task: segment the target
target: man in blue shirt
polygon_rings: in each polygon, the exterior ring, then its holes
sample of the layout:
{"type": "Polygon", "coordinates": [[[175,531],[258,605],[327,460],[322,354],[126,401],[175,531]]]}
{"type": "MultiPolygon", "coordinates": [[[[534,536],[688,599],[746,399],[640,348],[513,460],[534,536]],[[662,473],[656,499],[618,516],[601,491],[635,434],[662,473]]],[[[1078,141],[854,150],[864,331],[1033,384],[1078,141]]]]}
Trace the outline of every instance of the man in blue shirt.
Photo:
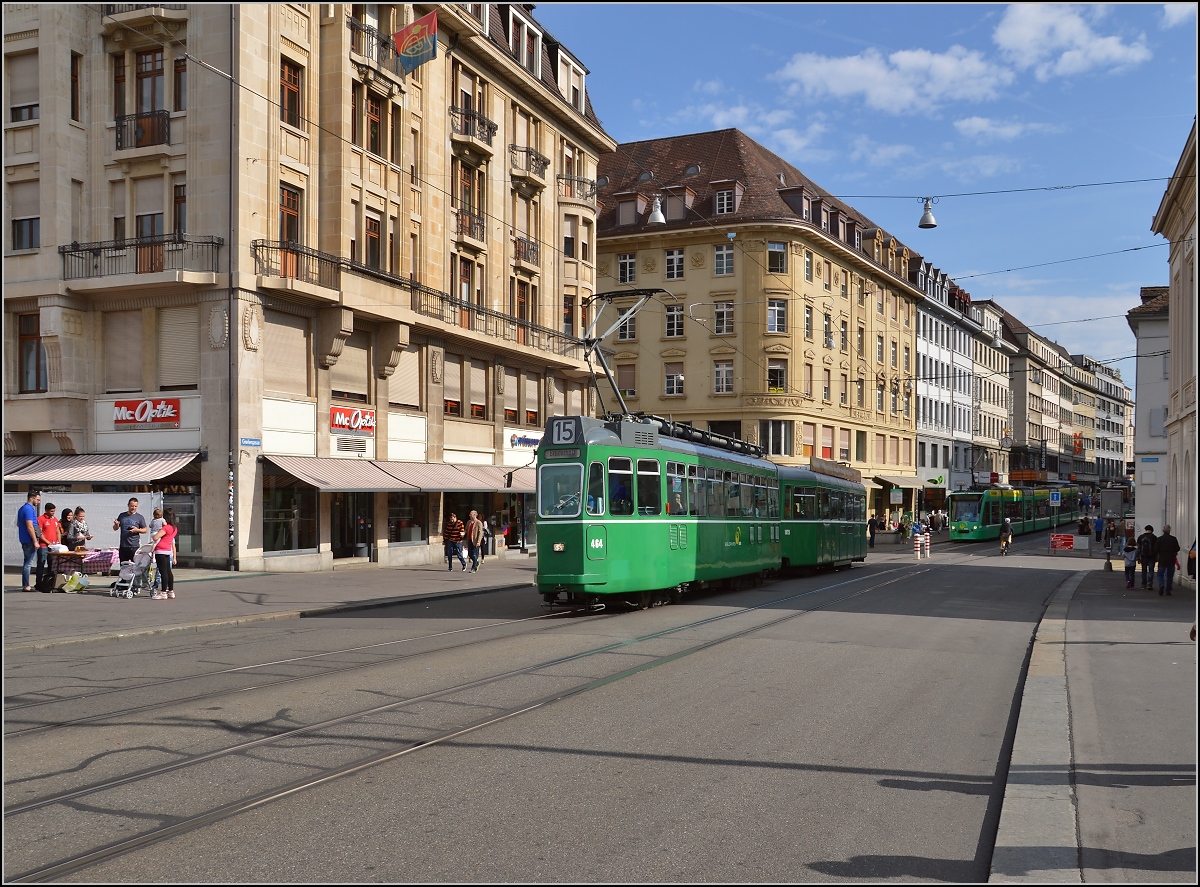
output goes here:
{"type": "Polygon", "coordinates": [[[19,508],[17,518],[19,539],[23,549],[22,592],[31,592],[35,589],[30,584],[33,565],[37,557],[39,533],[37,526],[38,518],[38,508],[40,504],[40,491],[29,491],[27,495],[27,502],[19,508]]]}

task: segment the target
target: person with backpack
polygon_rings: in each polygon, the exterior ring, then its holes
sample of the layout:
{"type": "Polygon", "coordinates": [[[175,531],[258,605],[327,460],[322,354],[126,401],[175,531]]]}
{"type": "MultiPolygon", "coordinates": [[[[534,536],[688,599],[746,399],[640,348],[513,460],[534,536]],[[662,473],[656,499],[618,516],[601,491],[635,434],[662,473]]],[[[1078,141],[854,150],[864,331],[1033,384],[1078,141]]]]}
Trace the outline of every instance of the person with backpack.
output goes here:
{"type": "Polygon", "coordinates": [[[1156,539],[1152,525],[1145,525],[1145,532],[1138,537],[1136,541],[1138,560],[1142,567],[1141,576],[1141,589],[1146,590],[1152,588],[1154,579],[1156,539]]]}

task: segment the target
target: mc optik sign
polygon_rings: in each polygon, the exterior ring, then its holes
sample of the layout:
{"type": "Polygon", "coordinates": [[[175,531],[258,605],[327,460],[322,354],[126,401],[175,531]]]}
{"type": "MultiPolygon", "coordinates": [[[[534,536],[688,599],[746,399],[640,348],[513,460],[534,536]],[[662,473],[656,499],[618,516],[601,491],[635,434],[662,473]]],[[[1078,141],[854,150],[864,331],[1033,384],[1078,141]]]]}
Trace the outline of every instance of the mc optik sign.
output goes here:
{"type": "Polygon", "coordinates": [[[119,400],[114,403],[113,421],[116,428],[124,430],[178,429],[180,425],[181,399],[165,398],[167,399],[119,400]]]}

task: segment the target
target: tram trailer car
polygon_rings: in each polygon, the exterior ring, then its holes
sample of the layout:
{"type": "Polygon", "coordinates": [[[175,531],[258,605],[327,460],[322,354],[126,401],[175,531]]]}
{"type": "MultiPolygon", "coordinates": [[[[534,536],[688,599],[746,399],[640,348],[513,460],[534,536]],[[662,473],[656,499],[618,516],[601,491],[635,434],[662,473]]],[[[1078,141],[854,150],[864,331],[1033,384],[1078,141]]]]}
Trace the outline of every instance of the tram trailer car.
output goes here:
{"type": "Polygon", "coordinates": [[[1057,509],[1050,506],[1051,488],[1009,488],[995,487],[984,490],[952,492],[947,495],[951,541],[975,541],[998,539],[1004,518],[1011,518],[1014,536],[1076,522],[1079,518],[1079,494],[1076,486],[1058,487],[1060,505],[1057,509]]]}
{"type": "Polygon", "coordinates": [[[762,458],[754,446],[653,417],[606,422],[586,416],[551,418],[538,450],[538,590],[548,602],[565,593],[568,601],[600,600],[614,594],[642,607],[669,593],[674,598],[692,586],[750,577],[755,579],[786,564],[818,566],[842,564],[865,558],[865,519],[857,524],[861,553],[851,545],[842,520],[834,530],[807,519],[809,503],[819,509],[821,480],[836,486],[838,495],[826,497],[830,516],[835,501],[856,493],[844,478],[828,478],[798,469],[783,469],[762,458]],[[791,518],[781,526],[779,497],[786,490],[791,518]],[[790,477],[787,488],[781,487],[781,471],[790,477]]]}
{"type": "Polygon", "coordinates": [[[860,483],[861,473],[814,457],[809,469],[783,466],[779,468],[782,515],[782,568],[834,568],[865,561],[867,553],[866,518],[866,488],[860,483]]]}

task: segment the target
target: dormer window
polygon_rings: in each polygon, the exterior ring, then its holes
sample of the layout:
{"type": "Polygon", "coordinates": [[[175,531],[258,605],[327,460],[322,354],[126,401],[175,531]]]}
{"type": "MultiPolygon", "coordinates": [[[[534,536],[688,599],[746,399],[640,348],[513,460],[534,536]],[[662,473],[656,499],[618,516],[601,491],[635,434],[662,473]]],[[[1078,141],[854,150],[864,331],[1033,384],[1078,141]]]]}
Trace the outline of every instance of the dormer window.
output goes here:
{"type": "Polygon", "coordinates": [[[664,203],[665,218],[669,221],[685,220],[694,200],[694,193],[690,188],[684,187],[664,188],[666,195],[664,203]]]}
{"type": "Polygon", "coordinates": [[[745,188],[743,184],[734,179],[709,182],[714,194],[714,207],[713,212],[717,215],[732,214],[738,211],[745,188]]]}
{"type": "Polygon", "coordinates": [[[584,112],[584,82],[585,72],[582,67],[560,50],[559,57],[558,86],[560,92],[570,105],[580,112],[584,112]]]}
{"type": "Polygon", "coordinates": [[[717,191],[715,195],[715,213],[719,215],[722,214],[730,214],[734,212],[734,192],[731,188],[727,190],[717,191]]]}
{"type": "Polygon", "coordinates": [[[647,206],[647,199],[638,192],[625,192],[614,195],[617,202],[617,225],[620,226],[636,224],[638,220],[645,211],[647,206]]]}
{"type": "Polygon", "coordinates": [[[542,33],[528,21],[521,17],[515,9],[510,8],[510,50],[518,62],[536,77],[540,77],[541,44],[542,38],[542,33]]]}

